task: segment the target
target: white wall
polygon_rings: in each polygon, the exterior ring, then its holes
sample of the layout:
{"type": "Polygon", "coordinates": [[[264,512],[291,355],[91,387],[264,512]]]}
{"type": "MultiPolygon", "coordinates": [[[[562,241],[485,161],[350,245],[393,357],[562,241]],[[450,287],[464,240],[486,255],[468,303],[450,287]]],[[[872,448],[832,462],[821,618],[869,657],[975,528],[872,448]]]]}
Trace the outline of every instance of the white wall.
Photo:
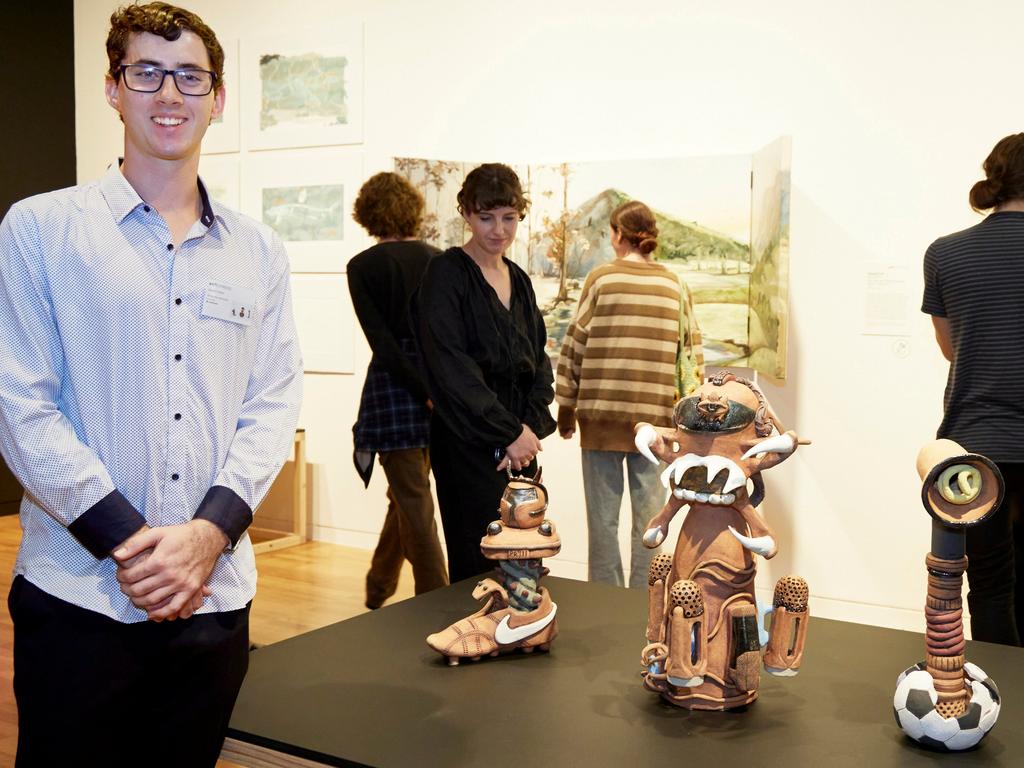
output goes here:
{"type": "MultiPolygon", "coordinates": [[[[967,192],[995,140],[1024,126],[1019,74],[1019,31],[1024,25],[1024,3],[996,0],[982,13],[953,2],[736,2],[717,5],[684,0],[602,3],[584,0],[490,4],[481,2],[196,0],[190,4],[225,38],[282,35],[365,20],[365,147],[367,174],[395,155],[527,162],[750,153],[782,133],[793,135],[790,375],[781,387],[761,381],[784,423],[815,442],[766,476],[769,497],[762,508],[782,542],[779,556],[763,568],[759,583],[792,571],[809,579],[817,615],[918,629],[922,624],[929,519],[921,508],[914,459],[939,422],[946,367],[934,344],[929,319],[919,313],[921,255],[931,239],[978,221],[967,205],[967,192]],[[900,354],[893,338],[863,336],[863,274],[876,262],[908,267],[911,278],[906,304],[910,330],[900,354]]],[[[347,377],[308,376],[302,420],[307,428],[309,459],[316,464],[314,509],[316,538],[370,547],[383,517],[381,472],[365,492],[350,465],[351,433],[362,375],[347,377]]],[[[82,180],[97,176],[120,148],[120,126],[101,96],[106,25],[114,1],[76,0],[77,169],[82,180]]],[[[552,437],[545,442],[545,475],[565,547],[549,564],[555,574],[585,575],[586,537],[577,446],[552,437]]],[[[368,348],[358,339],[356,369],[365,370],[368,348]]]]}

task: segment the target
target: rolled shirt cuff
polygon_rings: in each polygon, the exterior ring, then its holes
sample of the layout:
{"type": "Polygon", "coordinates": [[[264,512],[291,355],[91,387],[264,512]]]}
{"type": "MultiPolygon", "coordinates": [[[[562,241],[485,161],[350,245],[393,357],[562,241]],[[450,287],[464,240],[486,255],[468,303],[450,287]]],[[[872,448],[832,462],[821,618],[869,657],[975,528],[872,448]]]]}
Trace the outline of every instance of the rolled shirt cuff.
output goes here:
{"type": "Polygon", "coordinates": [[[225,533],[229,540],[229,548],[234,548],[241,537],[251,524],[253,519],[252,511],[248,504],[231,489],[225,486],[214,485],[210,488],[195,514],[193,519],[203,519],[213,523],[225,533]]]}
{"type": "Polygon", "coordinates": [[[146,520],[116,488],[83,513],[67,527],[69,531],[96,559],[104,559],[119,545],[136,533],[146,524],[146,520]]]}

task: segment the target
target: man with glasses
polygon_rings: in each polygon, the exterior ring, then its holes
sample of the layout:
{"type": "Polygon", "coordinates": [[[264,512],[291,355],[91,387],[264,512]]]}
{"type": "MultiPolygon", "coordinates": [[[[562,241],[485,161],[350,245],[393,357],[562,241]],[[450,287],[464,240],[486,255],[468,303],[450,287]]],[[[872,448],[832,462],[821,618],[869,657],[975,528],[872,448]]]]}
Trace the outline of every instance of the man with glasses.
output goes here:
{"type": "Polygon", "coordinates": [[[210,199],[198,178],[200,144],[207,126],[224,109],[223,52],[213,32],[196,15],[162,2],[120,9],[111,16],[105,96],[124,124],[124,160],[98,181],[28,199],[13,206],[0,230],[0,450],[27,491],[21,506],[22,539],[9,601],[15,632],[15,688],[19,717],[18,766],[93,765],[214,766],[248,659],[248,607],[255,591],[255,563],[246,528],[290,449],[301,395],[301,364],[292,315],[286,253],[273,232],[210,199]]]}

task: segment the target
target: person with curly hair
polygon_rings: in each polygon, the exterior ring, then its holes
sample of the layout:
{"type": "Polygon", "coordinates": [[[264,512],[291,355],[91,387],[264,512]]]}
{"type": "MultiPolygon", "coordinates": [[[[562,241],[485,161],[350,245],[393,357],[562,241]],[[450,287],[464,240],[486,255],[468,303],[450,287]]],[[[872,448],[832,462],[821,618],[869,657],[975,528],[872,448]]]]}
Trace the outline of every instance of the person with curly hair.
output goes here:
{"type": "Polygon", "coordinates": [[[431,420],[430,448],[452,583],[493,569],[493,563],[482,555],[479,541],[489,522],[493,521],[510,472],[535,473],[542,439],[553,432],[556,425],[548,409],[553,397],[551,364],[546,352],[546,330],[529,276],[505,255],[529,204],[516,174],[509,166],[497,163],[481,165],[468,174],[457,197],[460,212],[472,233],[464,246],[450,248],[429,262],[417,297],[417,334],[426,366],[429,392],[435,405],[431,420]]]}
{"type": "Polygon", "coordinates": [[[366,606],[378,609],[396,590],[403,560],[411,562],[417,595],[447,584],[446,568],[436,528],[430,482],[429,425],[430,400],[408,317],[409,304],[430,259],[440,251],[417,239],[425,203],[420,193],[403,177],[393,172],[376,174],[362,185],[354,205],[354,218],[378,243],[352,258],[346,268],[352,303],[372,352],[362,393],[357,421],[353,428],[356,469],[368,485],[376,453],[388,481],[388,510],[366,580],[366,606]]]}
{"type": "Polygon", "coordinates": [[[17,766],[126,765],[215,766],[249,658],[249,610],[256,588],[255,557],[246,529],[291,450],[302,394],[302,364],[292,315],[287,253],[273,231],[211,199],[197,173],[206,126],[224,110],[223,52],[212,30],[195,13],[158,1],[114,11],[107,43],[106,100],[123,122],[123,163],[113,163],[103,178],[15,203],[0,228],[0,346],[0,451],[26,490],[20,511],[23,534],[8,602],[14,626],[14,687],[18,710],[17,766]]]}

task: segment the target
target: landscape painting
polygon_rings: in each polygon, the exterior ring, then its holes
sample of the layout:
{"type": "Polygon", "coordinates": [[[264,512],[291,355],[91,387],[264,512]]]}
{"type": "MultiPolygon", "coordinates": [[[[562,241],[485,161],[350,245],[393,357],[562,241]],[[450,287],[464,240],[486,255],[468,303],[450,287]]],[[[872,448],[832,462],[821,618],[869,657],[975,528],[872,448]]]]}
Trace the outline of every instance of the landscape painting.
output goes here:
{"type": "Polygon", "coordinates": [[[283,123],[306,124],[325,127],[347,123],[348,112],[345,79],[347,60],[344,56],[327,56],[312,52],[292,56],[270,53],[261,55],[259,65],[261,94],[260,127],[263,131],[283,123]]]}
{"type": "Polygon", "coordinates": [[[782,137],[756,153],[752,161],[751,218],[752,240],[750,313],[748,334],[751,341],[750,366],[779,380],[786,378],[788,323],[789,230],[791,177],[790,173],[791,143],[789,137],[782,137]]]}
{"type": "MultiPolygon", "coordinates": [[[[547,324],[549,353],[556,357],[588,272],[613,260],[609,229],[609,215],[618,204],[633,198],[647,203],[655,213],[659,230],[659,247],[654,256],[690,286],[703,333],[706,362],[713,366],[749,366],[779,378],[780,347],[784,377],[785,303],[788,268],[783,268],[784,245],[788,242],[788,182],[774,173],[752,203],[752,158],[748,155],[681,158],[515,166],[532,205],[507,255],[530,274],[547,324]],[[755,208],[759,222],[757,260],[752,259],[751,230],[755,208]],[[787,201],[771,205],[771,195],[780,195],[785,188],[787,201]]],[[[396,157],[394,167],[424,193],[427,204],[422,237],[440,248],[464,244],[469,232],[457,210],[455,198],[465,176],[477,163],[396,157]]]]}
{"type": "Polygon", "coordinates": [[[270,187],[262,189],[262,220],[278,232],[282,239],[288,242],[342,240],[344,235],[344,185],[338,184],[286,187],[270,187]]]}
{"type": "Polygon", "coordinates": [[[250,149],[272,149],[362,143],[363,64],[363,24],[346,20],[345,24],[331,30],[331,34],[312,34],[299,39],[271,39],[244,41],[243,58],[247,83],[254,86],[255,98],[246,100],[246,143],[250,149]]]}
{"type": "Polygon", "coordinates": [[[355,147],[333,147],[248,153],[243,168],[242,211],[272,228],[284,242],[293,273],[344,273],[349,258],[368,246],[365,231],[352,220],[353,197],[363,178],[362,153],[355,147]]]}

